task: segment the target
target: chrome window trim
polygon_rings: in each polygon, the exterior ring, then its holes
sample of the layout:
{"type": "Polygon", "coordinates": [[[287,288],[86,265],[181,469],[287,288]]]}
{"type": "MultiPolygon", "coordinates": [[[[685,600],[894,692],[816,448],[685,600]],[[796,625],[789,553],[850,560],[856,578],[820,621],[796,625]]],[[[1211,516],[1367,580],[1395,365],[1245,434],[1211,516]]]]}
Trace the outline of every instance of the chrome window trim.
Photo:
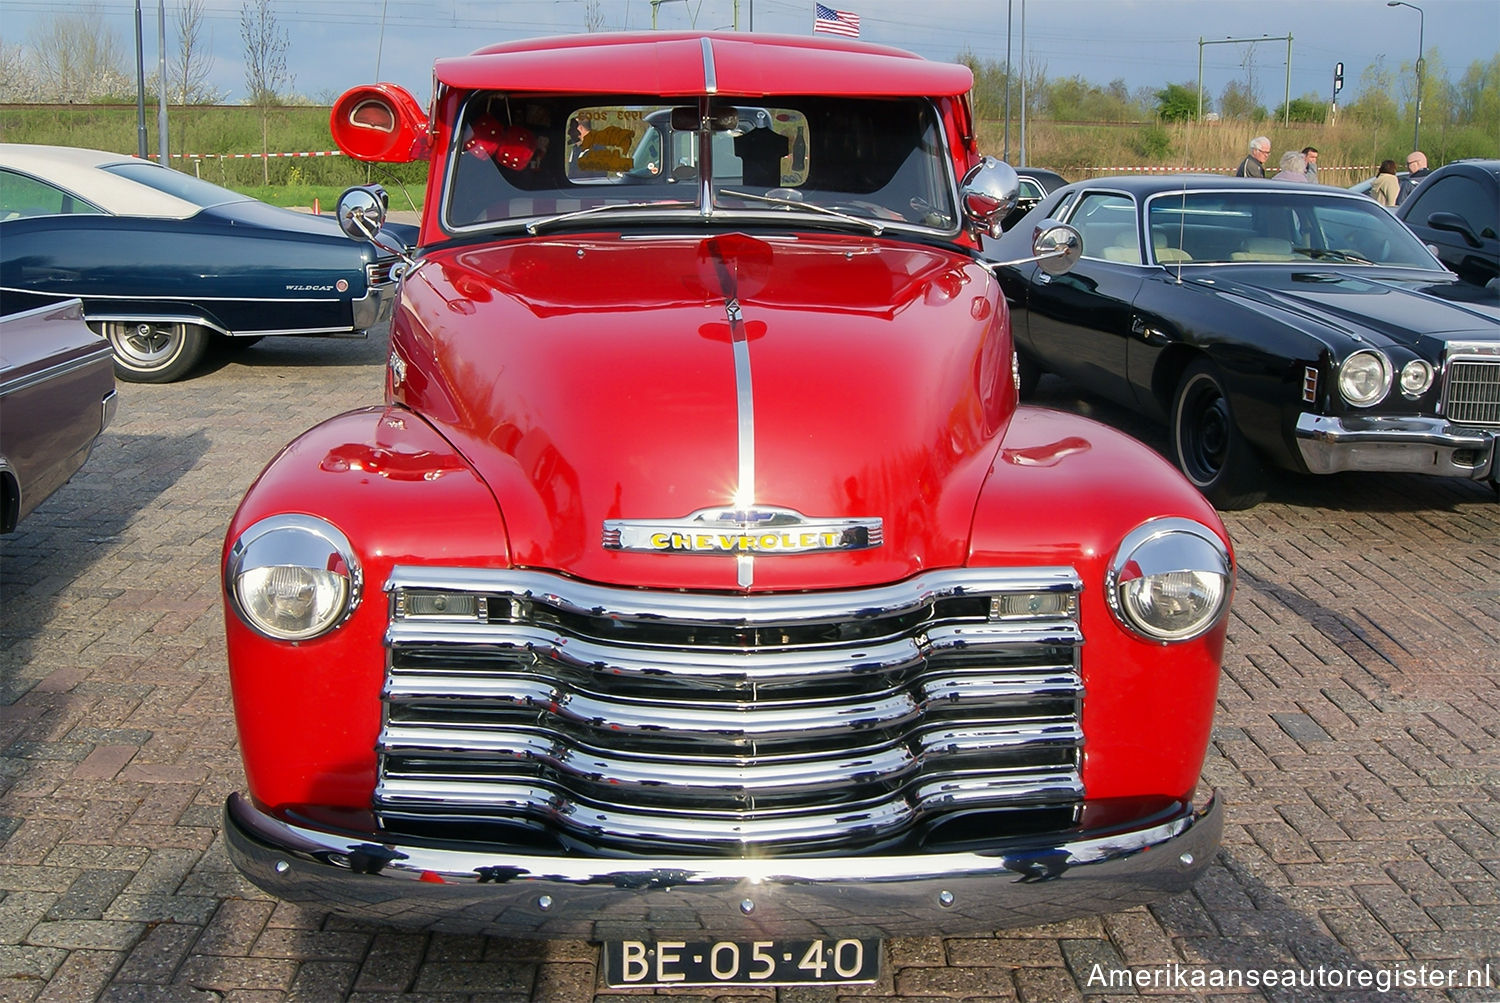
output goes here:
{"type": "MultiPolygon", "coordinates": [[[[597,221],[605,230],[613,230],[616,222],[640,224],[662,223],[680,225],[690,212],[699,223],[737,225],[749,222],[786,226],[789,219],[811,225],[812,230],[827,230],[829,217],[814,211],[800,214],[790,212],[784,207],[762,210],[736,208],[732,212],[713,206],[711,177],[700,178],[697,204],[690,208],[618,210],[597,221]]],[[[953,147],[943,116],[937,112],[935,99],[927,95],[900,95],[902,99],[924,102],[929,112],[946,185],[952,197],[953,227],[942,230],[907,221],[872,218],[858,222],[880,225],[876,237],[892,231],[930,238],[936,235],[951,241],[962,234],[962,212],[959,206],[960,183],[953,157],[948,153],[953,147]]],[[[545,213],[500,220],[490,220],[456,226],[450,223],[448,214],[462,151],[461,145],[453,141],[446,155],[438,223],[444,233],[457,238],[488,233],[496,237],[535,236],[529,229],[538,221],[550,219],[558,213],[545,213]]],[[[452,131],[454,138],[463,134],[477,88],[467,94],[452,131]]],[[[665,106],[671,105],[668,95],[599,92],[591,96],[649,99],[665,106]]],[[[798,95],[788,93],[770,93],[753,98],[763,104],[798,95]]],[[[711,142],[708,149],[699,149],[699,163],[712,167],[711,142]]],[[[588,98],[586,94],[558,94],[537,96],[588,98]]],[[[697,97],[701,105],[718,92],[713,90],[697,97]]],[[[581,186],[579,195],[588,188],[581,186]]]]}

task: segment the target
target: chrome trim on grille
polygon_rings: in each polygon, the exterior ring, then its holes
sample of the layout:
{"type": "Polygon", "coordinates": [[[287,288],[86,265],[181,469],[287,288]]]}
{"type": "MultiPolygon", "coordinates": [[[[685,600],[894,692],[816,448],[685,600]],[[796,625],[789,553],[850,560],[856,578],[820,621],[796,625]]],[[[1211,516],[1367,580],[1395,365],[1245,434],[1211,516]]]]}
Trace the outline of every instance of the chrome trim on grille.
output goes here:
{"type": "Polygon", "coordinates": [[[396,257],[386,257],[377,259],[366,264],[365,268],[368,285],[373,286],[386,284],[394,281],[393,271],[400,263],[400,259],[396,257]]]}
{"type": "Polygon", "coordinates": [[[1500,358],[1450,357],[1446,369],[1446,384],[1444,394],[1445,413],[1449,420],[1461,425],[1500,426],[1500,358]]]}
{"type": "Polygon", "coordinates": [[[482,841],[485,826],[524,828],[614,853],[664,849],[684,853],[811,852],[922,837],[922,829],[973,813],[1042,811],[1054,825],[1070,824],[1082,799],[1079,580],[1072,568],[962,569],[926,573],[903,583],[848,591],[760,595],[660,592],[592,585],[538,572],[398,566],[387,585],[391,614],[375,812],[387,831],[482,841]]]}

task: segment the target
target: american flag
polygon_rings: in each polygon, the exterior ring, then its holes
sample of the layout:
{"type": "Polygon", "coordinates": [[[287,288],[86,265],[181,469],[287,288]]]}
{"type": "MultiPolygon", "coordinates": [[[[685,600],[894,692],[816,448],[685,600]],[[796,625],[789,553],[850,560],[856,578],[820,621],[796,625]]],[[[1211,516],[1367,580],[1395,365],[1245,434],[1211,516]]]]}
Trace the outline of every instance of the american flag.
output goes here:
{"type": "Polygon", "coordinates": [[[819,3],[815,5],[814,33],[829,33],[853,37],[859,37],[860,17],[852,12],[836,10],[819,3]]]}

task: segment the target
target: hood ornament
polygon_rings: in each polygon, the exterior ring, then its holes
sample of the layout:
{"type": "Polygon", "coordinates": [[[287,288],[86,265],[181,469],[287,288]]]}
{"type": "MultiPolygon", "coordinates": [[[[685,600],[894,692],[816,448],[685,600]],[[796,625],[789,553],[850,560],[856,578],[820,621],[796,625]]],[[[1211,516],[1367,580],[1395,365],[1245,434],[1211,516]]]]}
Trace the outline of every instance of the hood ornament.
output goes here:
{"type": "Polygon", "coordinates": [[[810,518],[790,509],[758,506],[701,509],[679,519],[605,520],[602,543],[606,550],[747,557],[862,550],[881,546],[884,538],[881,518],[810,518]]]}

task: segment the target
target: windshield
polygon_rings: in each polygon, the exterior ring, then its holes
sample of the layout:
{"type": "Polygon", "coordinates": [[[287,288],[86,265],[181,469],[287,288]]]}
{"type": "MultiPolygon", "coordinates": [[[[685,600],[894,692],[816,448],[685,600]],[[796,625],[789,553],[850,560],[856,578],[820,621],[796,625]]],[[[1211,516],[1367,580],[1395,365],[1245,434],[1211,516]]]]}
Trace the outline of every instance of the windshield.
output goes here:
{"type": "Polygon", "coordinates": [[[1154,260],[1162,264],[1191,263],[1290,262],[1305,264],[1308,260],[1435,269],[1441,267],[1413,233],[1375,202],[1357,197],[1319,194],[1304,187],[1292,187],[1286,191],[1220,191],[1159,195],[1148,204],[1148,227],[1154,260]]]}
{"type": "Polygon", "coordinates": [[[102,170],[187,201],[204,209],[233,202],[248,201],[248,197],[175,170],[164,168],[144,161],[139,163],[122,163],[103,166],[102,170]]]}
{"type": "Polygon", "coordinates": [[[876,100],[783,95],[757,103],[670,101],[660,98],[518,97],[482,91],[469,100],[463,113],[445,193],[444,222],[453,232],[578,221],[593,225],[608,215],[775,223],[796,216],[800,226],[810,223],[937,230],[949,235],[958,229],[953,177],[933,107],[924,99],[876,100]]]}

